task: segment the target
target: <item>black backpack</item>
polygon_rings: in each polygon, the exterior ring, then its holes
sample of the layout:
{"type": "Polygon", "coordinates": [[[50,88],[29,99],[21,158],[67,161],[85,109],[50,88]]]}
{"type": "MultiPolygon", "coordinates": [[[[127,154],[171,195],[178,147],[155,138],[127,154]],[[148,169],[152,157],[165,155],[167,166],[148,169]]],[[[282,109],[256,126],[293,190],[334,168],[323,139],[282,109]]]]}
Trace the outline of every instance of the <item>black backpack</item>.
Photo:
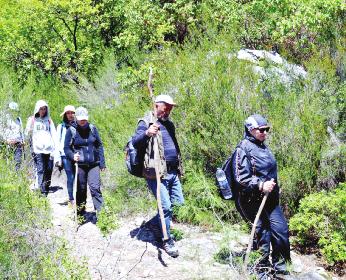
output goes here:
{"type": "MultiPolygon", "coordinates": [[[[128,172],[132,175],[143,178],[144,157],[145,155],[146,147],[145,147],[138,149],[134,148],[132,141],[133,137],[134,136],[130,137],[124,149],[125,153],[125,162],[128,172]]],[[[138,121],[138,123],[143,120],[146,124],[148,128],[149,126],[149,120],[145,118],[143,118],[138,121]]]]}
{"type": "Polygon", "coordinates": [[[221,168],[225,173],[226,177],[232,193],[232,198],[229,200],[235,200],[235,199],[238,195],[239,190],[235,181],[234,180],[233,171],[233,167],[232,165],[233,159],[236,154],[236,149],[239,148],[243,149],[244,150],[249,161],[251,162],[251,157],[249,153],[243,146],[244,140],[238,144],[233,152],[227,159],[224,163],[221,168]]]}

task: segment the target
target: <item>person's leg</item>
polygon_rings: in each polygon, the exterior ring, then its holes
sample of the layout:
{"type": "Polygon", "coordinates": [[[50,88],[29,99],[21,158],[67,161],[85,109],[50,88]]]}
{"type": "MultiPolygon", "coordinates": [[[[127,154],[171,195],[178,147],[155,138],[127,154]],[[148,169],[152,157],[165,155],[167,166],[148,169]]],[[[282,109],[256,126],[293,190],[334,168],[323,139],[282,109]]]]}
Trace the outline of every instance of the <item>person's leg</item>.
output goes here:
{"type": "Polygon", "coordinates": [[[254,240],[253,245],[253,249],[259,251],[261,255],[256,268],[257,274],[260,279],[266,279],[271,273],[271,266],[269,258],[270,252],[271,231],[270,230],[268,218],[264,210],[259,220],[256,227],[254,240]]]}
{"type": "MultiPolygon", "coordinates": [[[[172,205],[170,200],[169,193],[167,188],[168,184],[168,182],[165,178],[161,180],[160,190],[161,200],[161,204],[163,211],[165,221],[167,236],[169,240],[170,238],[170,222],[172,215],[172,205]]],[[[147,179],[147,182],[148,186],[155,197],[156,199],[157,197],[157,183],[156,179],[147,179]]],[[[161,236],[163,239],[163,231],[159,214],[157,214],[156,217],[157,224],[160,226],[162,236],[161,236]]]]}
{"type": "Polygon", "coordinates": [[[50,159],[50,154],[43,154],[44,172],[43,184],[44,184],[45,191],[48,195],[49,189],[49,187],[51,183],[52,172],[53,168],[53,161],[54,160],[50,159]]]}
{"type": "MultiPolygon", "coordinates": [[[[253,250],[257,250],[261,253],[261,257],[256,268],[256,272],[259,279],[266,279],[270,273],[271,267],[269,259],[270,251],[270,247],[271,235],[269,219],[265,209],[264,208],[256,226],[255,233],[252,246],[253,250]]],[[[236,201],[236,205],[238,210],[241,214],[244,219],[253,223],[257,214],[259,207],[261,201],[249,201],[245,198],[241,198],[239,197],[236,201]]]]}
{"type": "Polygon", "coordinates": [[[291,262],[288,226],[285,218],[280,206],[278,204],[271,212],[269,217],[270,221],[271,234],[272,254],[272,262],[274,270],[279,273],[286,273],[287,269],[286,263],[291,262]]]}
{"type": "Polygon", "coordinates": [[[90,189],[90,191],[94,206],[95,210],[98,212],[100,211],[103,204],[103,199],[101,191],[100,169],[99,166],[94,166],[96,167],[91,168],[88,173],[88,182],[90,189]]]}
{"type": "Polygon", "coordinates": [[[73,194],[73,190],[74,178],[75,174],[74,173],[75,171],[70,160],[65,157],[67,156],[62,156],[62,161],[63,167],[65,171],[67,179],[67,189],[70,202],[74,200],[73,194]]]}
{"type": "Polygon", "coordinates": [[[46,191],[44,183],[44,159],[43,155],[45,154],[36,154],[35,152],[34,156],[36,164],[37,183],[40,189],[41,193],[45,195],[47,194],[46,191]]]}
{"type": "Polygon", "coordinates": [[[184,204],[184,197],[183,195],[181,183],[178,175],[176,171],[169,175],[171,176],[169,182],[169,193],[171,202],[173,205],[174,206],[179,206],[183,204],[184,204]]]}
{"type": "Polygon", "coordinates": [[[20,143],[16,143],[18,144],[15,144],[14,153],[15,166],[15,170],[18,171],[20,169],[22,161],[23,147],[20,143]]]}
{"type": "Polygon", "coordinates": [[[85,207],[87,195],[87,177],[89,169],[88,167],[82,166],[78,166],[78,170],[77,189],[76,198],[77,210],[77,214],[79,215],[83,215],[85,211],[85,207]]]}

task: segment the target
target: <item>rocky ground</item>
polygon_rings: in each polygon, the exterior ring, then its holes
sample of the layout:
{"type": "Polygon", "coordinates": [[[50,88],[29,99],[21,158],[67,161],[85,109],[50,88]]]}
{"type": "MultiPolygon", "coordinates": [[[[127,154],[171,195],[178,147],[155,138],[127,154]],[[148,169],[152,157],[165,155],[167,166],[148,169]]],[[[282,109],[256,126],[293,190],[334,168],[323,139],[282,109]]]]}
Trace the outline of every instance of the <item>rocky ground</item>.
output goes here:
{"type": "MultiPolygon", "coordinates": [[[[67,205],[67,195],[64,174],[60,176],[59,172],[54,172],[52,192],[48,196],[52,209],[53,229],[54,233],[66,239],[70,245],[72,254],[78,260],[87,262],[91,279],[163,279],[167,280],[188,279],[247,279],[239,273],[231,265],[217,263],[212,256],[219,251],[221,241],[223,237],[221,233],[208,232],[201,228],[182,224],[175,224],[175,227],[184,232],[184,238],[176,243],[179,249],[180,256],[175,259],[168,256],[157,244],[152,231],[145,226],[145,222],[150,219],[154,212],[147,217],[130,217],[120,221],[118,229],[108,236],[103,236],[99,229],[94,223],[94,216],[92,202],[88,193],[87,209],[90,220],[77,228],[74,220],[73,209],[67,205]]],[[[304,256],[292,252],[293,263],[291,276],[284,278],[291,280],[297,279],[304,280],[346,279],[334,276],[323,269],[314,255],[304,256]]],[[[229,246],[235,250],[246,247],[248,236],[238,234],[229,246]]]]}

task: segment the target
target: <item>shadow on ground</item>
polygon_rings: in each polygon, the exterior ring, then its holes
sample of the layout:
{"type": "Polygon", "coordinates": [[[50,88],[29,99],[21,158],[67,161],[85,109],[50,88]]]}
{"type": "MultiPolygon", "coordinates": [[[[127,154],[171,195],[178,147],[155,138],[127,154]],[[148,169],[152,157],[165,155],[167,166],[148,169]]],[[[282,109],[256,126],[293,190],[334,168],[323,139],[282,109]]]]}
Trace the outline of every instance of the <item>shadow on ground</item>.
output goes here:
{"type": "Polygon", "coordinates": [[[58,190],[62,190],[64,188],[60,186],[50,186],[49,189],[49,193],[54,193],[58,191],[58,190]]]}

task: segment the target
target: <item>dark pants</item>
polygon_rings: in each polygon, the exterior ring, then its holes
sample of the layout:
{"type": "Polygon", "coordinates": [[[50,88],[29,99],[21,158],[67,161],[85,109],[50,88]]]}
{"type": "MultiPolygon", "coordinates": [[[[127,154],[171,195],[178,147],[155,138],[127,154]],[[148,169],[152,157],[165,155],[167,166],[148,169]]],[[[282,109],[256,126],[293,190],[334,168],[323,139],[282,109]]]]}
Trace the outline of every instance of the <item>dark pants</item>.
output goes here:
{"type": "Polygon", "coordinates": [[[61,156],[63,167],[65,171],[67,178],[67,188],[69,199],[70,200],[74,200],[73,193],[73,186],[75,174],[74,168],[71,162],[66,156],[61,156]]]}
{"type": "Polygon", "coordinates": [[[49,190],[49,188],[51,181],[53,165],[53,160],[50,159],[50,154],[45,154],[39,153],[41,154],[35,154],[35,159],[37,171],[38,185],[40,187],[41,193],[47,195],[49,190]]]}
{"type": "Polygon", "coordinates": [[[78,214],[80,215],[84,214],[87,195],[87,185],[89,185],[94,207],[96,211],[100,211],[103,204],[103,199],[101,191],[100,170],[99,166],[92,166],[94,167],[79,165],[78,168],[78,177],[77,186],[76,201],[78,210],[78,214]]]}
{"type": "Polygon", "coordinates": [[[18,171],[20,169],[22,161],[23,149],[23,145],[21,143],[17,143],[16,145],[15,143],[14,150],[14,156],[15,166],[15,170],[18,171]]]}
{"type": "MultiPolygon", "coordinates": [[[[269,259],[270,249],[270,243],[272,246],[272,265],[275,271],[286,271],[286,263],[290,262],[290,248],[287,222],[279,205],[270,205],[269,203],[265,205],[256,227],[255,236],[253,244],[253,249],[261,251],[259,252],[263,255],[259,265],[266,266],[270,265],[269,259]]],[[[257,202],[245,202],[238,198],[236,201],[238,210],[242,211],[241,215],[252,222],[253,222],[257,213],[261,201],[257,202]]]]}

